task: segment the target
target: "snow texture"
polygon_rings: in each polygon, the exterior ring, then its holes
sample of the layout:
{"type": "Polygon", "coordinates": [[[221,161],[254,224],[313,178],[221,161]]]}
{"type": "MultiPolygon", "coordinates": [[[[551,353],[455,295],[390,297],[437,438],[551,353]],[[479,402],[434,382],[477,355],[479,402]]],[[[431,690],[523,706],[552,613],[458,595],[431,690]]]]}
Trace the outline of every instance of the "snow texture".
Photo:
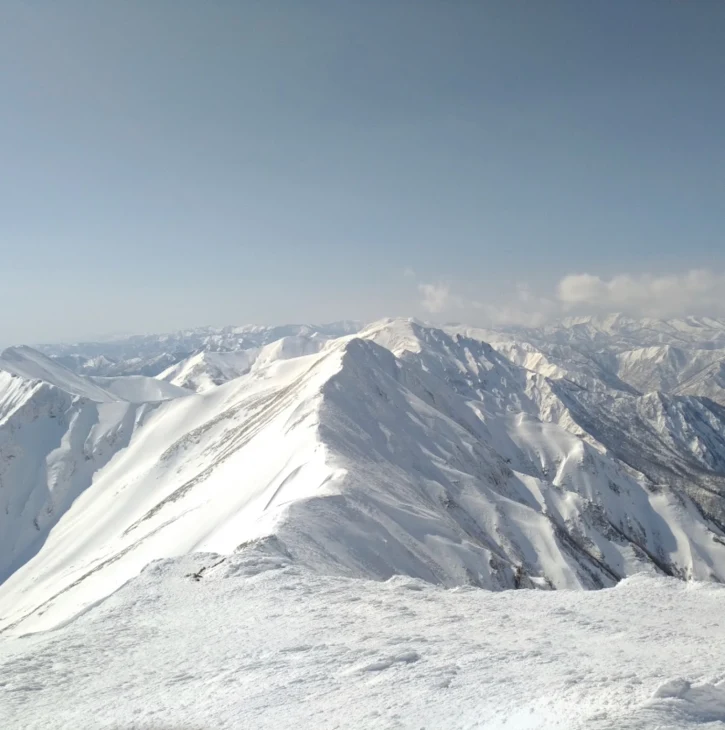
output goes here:
{"type": "Polygon", "coordinates": [[[230,556],[203,554],[156,562],[104,602],[56,630],[0,642],[0,725],[21,728],[272,728],[297,727],[432,728],[646,730],[713,730],[725,725],[725,670],[721,651],[725,636],[725,587],[637,575],[603,591],[511,591],[495,593],[468,587],[447,590],[400,575],[382,583],[322,576],[304,571],[261,543],[230,556]]]}
{"type": "Polygon", "coordinates": [[[636,321],[617,316],[573,320],[540,330],[484,331],[461,326],[436,328],[413,320],[386,320],[361,328],[357,324],[209,329],[42,349],[11,348],[0,355],[0,727],[420,727],[715,728],[725,724],[725,668],[720,657],[725,575],[725,409],[720,389],[725,323],[710,319],[636,321]]]}
{"type": "MultiPolygon", "coordinates": [[[[607,587],[639,572],[725,583],[725,488],[725,409],[706,399],[616,390],[598,381],[588,389],[565,378],[549,378],[517,364],[485,342],[406,320],[385,320],[354,335],[314,343],[313,354],[290,356],[309,349],[288,337],[262,349],[265,354],[246,374],[199,393],[160,402],[96,401],[63,390],[60,366],[42,382],[8,376],[0,427],[0,575],[0,631],[18,634],[52,628],[114,591],[152,560],[204,550],[227,554],[249,541],[274,534],[283,553],[317,573],[384,580],[398,573],[445,586],[558,589],[607,587]]],[[[121,388],[116,380],[102,395],[141,393],[137,386],[121,388]]],[[[91,378],[74,374],[80,391],[91,378]]]]}

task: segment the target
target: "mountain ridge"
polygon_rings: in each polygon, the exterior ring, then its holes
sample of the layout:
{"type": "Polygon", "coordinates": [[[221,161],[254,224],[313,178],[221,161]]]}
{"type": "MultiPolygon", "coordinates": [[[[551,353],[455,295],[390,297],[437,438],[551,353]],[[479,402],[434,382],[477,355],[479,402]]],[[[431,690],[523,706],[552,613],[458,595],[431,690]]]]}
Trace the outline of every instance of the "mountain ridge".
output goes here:
{"type": "Polygon", "coordinates": [[[510,360],[494,344],[410,320],[386,320],[340,338],[320,339],[318,351],[291,357],[284,344],[270,350],[270,357],[227,382],[161,402],[96,402],[48,385],[0,373],[0,483],[17,495],[0,510],[0,520],[17,525],[12,532],[0,524],[15,562],[1,566],[9,576],[0,586],[0,630],[35,631],[65,619],[112,591],[154,559],[199,551],[229,553],[264,538],[290,559],[322,573],[381,579],[400,573],[447,586],[469,584],[490,588],[596,588],[612,585],[628,575],[647,572],[725,582],[725,535],[722,518],[725,489],[725,409],[704,398],[660,394],[643,396],[614,388],[592,376],[589,389],[558,371],[553,379],[510,360]],[[48,430],[55,434],[44,451],[29,446],[48,430]],[[40,532],[32,521],[45,513],[40,532]]]}

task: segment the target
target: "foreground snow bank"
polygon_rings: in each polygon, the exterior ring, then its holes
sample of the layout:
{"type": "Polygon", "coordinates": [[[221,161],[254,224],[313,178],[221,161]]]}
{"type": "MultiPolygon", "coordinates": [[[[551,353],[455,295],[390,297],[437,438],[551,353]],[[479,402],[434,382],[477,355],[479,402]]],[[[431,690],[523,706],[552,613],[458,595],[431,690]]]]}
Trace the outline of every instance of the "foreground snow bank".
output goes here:
{"type": "Polygon", "coordinates": [[[383,583],[315,575],[288,564],[285,558],[257,549],[225,557],[203,554],[156,562],[106,601],[52,632],[0,640],[0,726],[31,728],[281,728],[285,727],[478,728],[720,728],[725,720],[725,587],[638,576],[599,592],[486,591],[472,588],[445,589],[399,576],[383,583]]]}

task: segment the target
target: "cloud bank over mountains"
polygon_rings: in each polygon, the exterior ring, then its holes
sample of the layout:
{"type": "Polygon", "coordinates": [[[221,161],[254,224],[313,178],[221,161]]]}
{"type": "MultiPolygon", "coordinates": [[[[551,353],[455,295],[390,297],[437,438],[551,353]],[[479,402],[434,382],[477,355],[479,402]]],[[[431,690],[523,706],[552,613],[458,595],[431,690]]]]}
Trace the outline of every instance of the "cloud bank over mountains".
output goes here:
{"type": "MultiPolygon", "coordinates": [[[[436,317],[461,319],[474,324],[515,326],[538,326],[560,317],[620,312],[635,317],[669,318],[691,315],[725,317],[725,273],[702,269],[693,269],[679,274],[623,273],[608,279],[588,273],[571,273],[562,277],[550,292],[538,293],[525,283],[516,285],[510,295],[493,301],[464,297],[451,281],[417,282],[418,306],[424,314],[436,317]]],[[[409,268],[404,274],[408,280],[416,276],[409,268]]]]}

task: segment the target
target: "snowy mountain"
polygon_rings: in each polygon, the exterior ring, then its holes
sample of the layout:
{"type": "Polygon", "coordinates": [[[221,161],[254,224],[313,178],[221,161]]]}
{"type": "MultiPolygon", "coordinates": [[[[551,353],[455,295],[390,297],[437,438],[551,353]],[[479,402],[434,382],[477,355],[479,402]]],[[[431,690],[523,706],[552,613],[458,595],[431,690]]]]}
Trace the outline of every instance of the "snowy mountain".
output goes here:
{"type": "Polygon", "coordinates": [[[30,381],[42,381],[62,390],[71,395],[84,397],[101,402],[111,401],[115,399],[106,391],[88,379],[80,376],[29,347],[7,348],[0,356],[0,370],[13,376],[30,381]]]}
{"type": "Polygon", "coordinates": [[[641,392],[607,368],[611,351],[556,343],[547,346],[541,333],[517,342],[513,333],[498,333],[490,345],[468,328],[437,328],[410,320],[387,320],[338,338],[316,332],[285,334],[275,342],[231,352],[202,351],[158,378],[118,377],[110,380],[81,375],[30,349],[13,349],[2,357],[0,379],[0,561],[0,630],[24,632],[57,625],[118,588],[151,561],[202,550],[225,554],[262,542],[276,555],[318,573],[380,579],[399,573],[444,586],[467,584],[489,588],[600,588],[639,572],[725,582],[725,408],[704,397],[641,392]]]}
{"type": "Polygon", "coordinates": [[[221,328],[205,327],[162,334],[124,336],[105,341],[38,345],[37,350],[51,357],[75,372],[86,375],[106,376],[135,375],[156,376],[180,362],[201,352],[234,352],[260,348],[285,338],[304,338],[319,337],[327,339],[356,333],[362,324],[349,320],[320,325],[296,324],[270,327],[253,325],[231,326],[221,328]]]}
{"type": "Polygon", "coordinates": [[[56,361],[29,347],[15,347],[7,349],[0,354],[0,371],[28,381],[39,381],[53,386],[71,395],[88,399],[97,402],[125,401],[138,403],[167,400],[188,395],[192,392],[175,385],[144,376],[113,377],[88,377],[79,375],[56,361]]]}
{"type": "Polygon", "coordinates": [[[0,357],[0,580],[3,580],[37,551],[57,521],[92,482],[96,472],[108,463],[117,451],[126,447],[135,431],[150,412],[165,400],[187,396],[190,392],[170,384],[139,376],[124,378],[90,378],[77,375],[31,348],[9,348],[0,357]]]}
{"type": "Polygon", "coordinates": [[[725,322],[709,318],[691,318],[676,320],[634,320],[618,314],[608,317],[589,317],[566,320],[540,329],[482,330],[462,326],[445,328],[447,331],[486,340],[517,364],[554,379],[566,378],[590,390],[602,383],[611,388],[637,394],[659,391],[667,393],[708,397],[725,406],[725,380],[722,376],[725,366],[725,322]]]}
{"type": "Polygon", "coordinates": [[[203,392],[247,373],[253,368],[260,368],[279,359],[288,359],[318,352],[329,339],[315,332],[310,334],[285,336],[276,341],[261,347],[220,352],[203,350],[177,363],[156,376],[159,380],[168,382],[174,385],[199,392],[203,392]]]}
{"type": "Polygon", "coordinates": [[[655,319],[634,319],[621,314],[572,318],[534,330],[520,329],[518,333],[527,333],[543,337],[553,343],[574,345],[592,349],[603,347],[610,348],[614,346],[621,351],[651,346],[668,345],[701,349],[722,349],[725,345],[725,320],[705,317],[689,317],[682,319],[659,320],[655,319]]]}

